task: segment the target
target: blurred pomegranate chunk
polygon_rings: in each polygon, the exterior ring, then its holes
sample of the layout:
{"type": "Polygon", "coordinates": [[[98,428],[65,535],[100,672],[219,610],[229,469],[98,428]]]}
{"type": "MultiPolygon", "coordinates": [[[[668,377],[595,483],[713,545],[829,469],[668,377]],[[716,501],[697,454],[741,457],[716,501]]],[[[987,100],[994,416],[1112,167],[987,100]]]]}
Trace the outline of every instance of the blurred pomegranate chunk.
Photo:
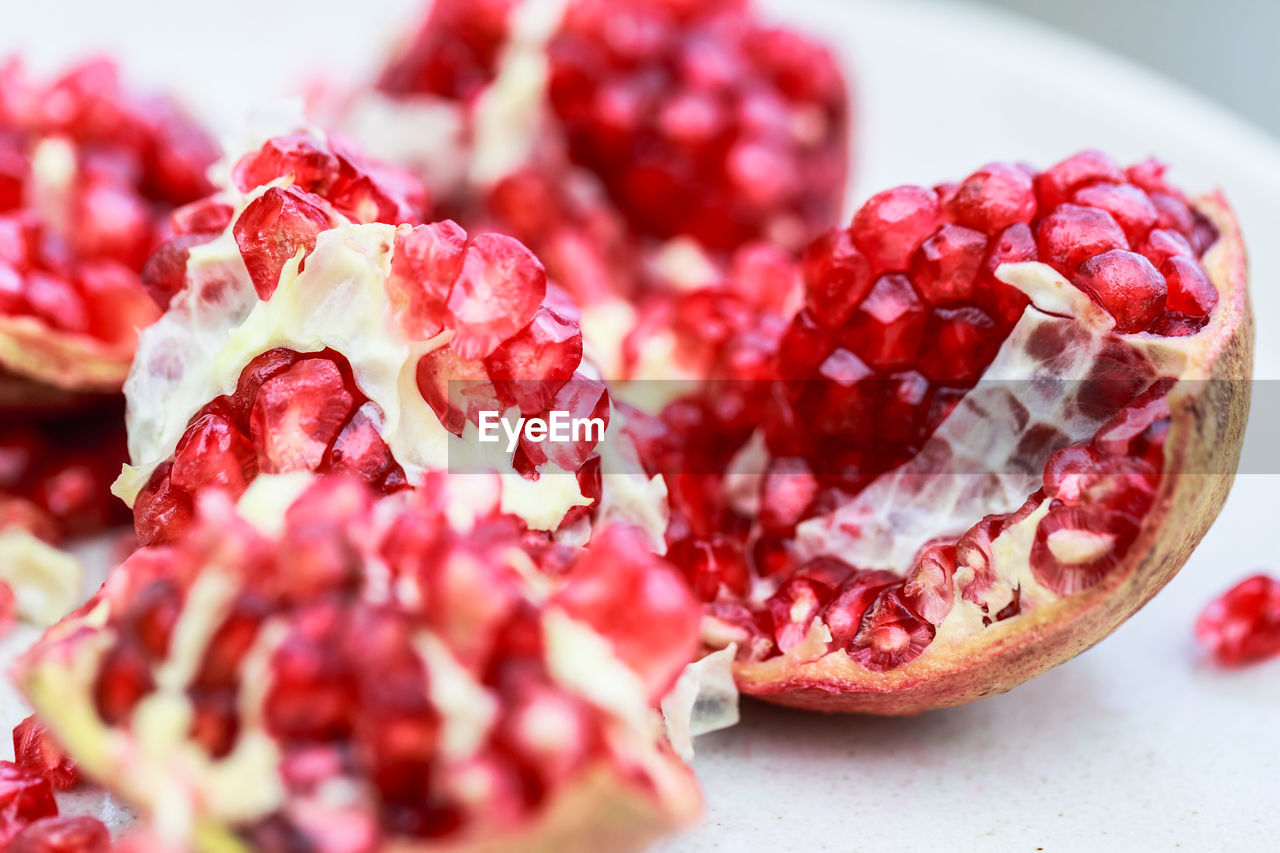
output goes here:
{"type": "Polygon", "coordinates": [[[68,790],[75,787],[81,780],[75,764],[55,742],[45,726],[33,716],[26,717],[13,731],[15,760],[19,767],[44,777],[55,790],[68,790]]]}
{"type": "Polygon", "coordinates": [[[42,777],[18,766],[12,762],[0,761],[0,843],[7,847],[24,827],[39,819],[56,815],[58,811],[49,782],[42,777]]]}
{"type": "Polygon", "coordinates": [[[1207,606],[1198,618],[1195,628],[1196,637],[1213,655],[1216,661],[1226,667],[1258,662],[1280,654],[1280,580],[1260,573],[1242,581],[1207,606]]]}
{"type": "Polygon", "coordinates": [[[45,817],[30,825],[15,837],[8,848],[9,853],[107,853],[111,848],[110,836],[102,822],[89,816],[45,817]]]}

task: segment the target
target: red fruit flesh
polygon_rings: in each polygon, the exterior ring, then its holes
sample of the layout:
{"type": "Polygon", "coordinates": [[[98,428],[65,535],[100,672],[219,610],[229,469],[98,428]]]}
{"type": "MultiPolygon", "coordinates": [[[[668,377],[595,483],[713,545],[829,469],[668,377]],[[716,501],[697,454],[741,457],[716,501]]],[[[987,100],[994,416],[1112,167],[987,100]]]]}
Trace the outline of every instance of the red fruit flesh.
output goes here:
{"type": "Polygon", "coordinates": [[[13,762],[0,761],[0,841],[7,846],[25,827],[41,818],[56,815],[58,810],[48,781],[42,777],[17,766],[13,762]]]}
{"type": "MultiPolygon", "coordinates": [[[[1196,396],[1207,387],[1241,388],[1249,375],[1252,345],[1238,232],[1220,198],[1202,199],[1192,211],[1154,165],[1124,170],[1094,151],[1038,174],[1003,164],[988,166],[956,186],[898,188],[873,197],[846,228],[819,237],[804,258],[806,301],[758,372],[748,377],[723,368],[724,342],[702,358],[714,378],[751,378],[751,382],[715,383],[670,405],[660,416],[669,433],[646,448],[651,469],[668,474],[672,517],[668,551],[707,604],[709,637],[736,639],[739,689],[779,703],[830,710],[912,713],[1003,691],[1094,643],[1143,603],[1180,565],[1221,506],[1238,454],[1247,396],[1229,394],[1210,416],[1196,396]],[[1185,218],[1161,211],[1187,206],[1185,218]]],[[[690,340],[731,341],[710,323],[687,332],[690,340]]],[[[764,325],[754,317],[735,321],[735,329],[764,325]]]]}
{"type": "Polygon", "coordinates": [[[79,783],[79,774],[75,764],[55,742],[45,726],[31,715],[22,721],[13,731],[15,761],[19,767],[45,778],[55,790],[69,790],[79,783]]]}
{"type": "Polygon", "coordinates": [[[1260,574],[1243,580],[1207,606],[1198,618],[1195,627],[1196,638],[1211,652],[1217,663],[1226,666],[1235,666],[1262,661],[1280,654],[1280,582],[1266,575],[1260,574]]]}
{"type": "Polygon", "coordinates": [[[469,517],[464,479],[437,475],[420,490],[382,499],[355,480],[319,477],[290,504],[270,533],[257,529],[217,493],[206,493],[193,528],[177,545],[141,548],[116,570],[92,601],[27,654],[21,679],[38,709],[89,773],[148,812],[183,800],[169,833],[188,844],[197,826],[256,849],[326,849],[337,840],[357,838],[360,851],[482,841],[502,850],[571,832],[595,850],[635,844],[694,816],[699,799],[690,774],[651,729],[652,711],[695,651],[699,609],[679,576],[627,528],[604,529],[585,549],[559,545],[510,516],[474,503],[469,517]],[[247,748],[269,757],[244,784],[266,784],[276,794],[230,812],[218,764],[244,755],[247,748]],[[163,702],[189,716],[190,730],[142,732],[147,710],[163,702]],[[61,728],[86,715],[98,721],[114,745],[109,762],[101,743],[61,728]],[[69,666],[96,674],[93,688],[70,695],[63,689],[69,666]],[[315,796],[338,789],[362,791],[355,800],[316,808],[315,796]],[[162,679],[181,659],[193,674],[177,689],[162,679]],[[197,647],[190,647],[191,619],[206,626],[197,647]],[[607,670],[613,686],[601,692],[595,677],[607,670]],[[636,816],[619,823],[617,808],[636,816]]]}
{"type": "Polygon", "coordinates": [[[111,848],[110,836],[106,827],[97,819],[88,816],[47,817],[31,824],[14,838],[7,849],[12,853],[107,853],[111,848]]]}
{"type": "MultiPolygon", "coordinates": [[[[123,86],[113,65],[102,61],[82,64],[47,86],[32,82],[15,59],[0,76],[0,141],[0,369],[33,383],[70,391],[116,391],[121,386],[136,344],[136,332],[158,316],[139,277],[149,253],[167,234],[167,216],[172,209],[210,191],[203,174],[217,154],[207,136],[165,99],[134,94],[123,86]]],[[[29,408],[35,395],[31,394],[17,408],[29,408]]]]}

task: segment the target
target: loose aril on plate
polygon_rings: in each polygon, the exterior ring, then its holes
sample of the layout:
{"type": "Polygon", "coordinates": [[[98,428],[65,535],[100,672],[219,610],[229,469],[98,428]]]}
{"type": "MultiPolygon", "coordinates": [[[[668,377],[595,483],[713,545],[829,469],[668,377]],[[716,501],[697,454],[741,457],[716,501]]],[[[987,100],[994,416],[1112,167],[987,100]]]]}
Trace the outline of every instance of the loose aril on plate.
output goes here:
{"type": "Polygon", "coordinates": [[[225,490],[204,490],[190,531],[176,544],[141,548],[124,562],[90,601],[46,634],[18,663],[16,681],[82,771],[154,818],[171,839],[196,849],[313,850],[631,850],[698,815],[701,800],[692,773],[669,748],[656,708],[696,649],[699,608],[677,573],[645,547],[642,533],[621,525],[600,530],[585,549],[557,544],[501,510],[497,475],[436,475],[420,489],[383,498],[352,477],[293,474],[260,476],[235,505],[225,490]]]}
{"type": "Polygon", "coordinates": [[[1195,624],[1195,636],[1210,651],[1217,662],[1225,666],[1235,666],[1262,661],[1280,654],[1280,582],[1264,573],[1246,578],[1206,606],[1195,624]]]}
{"type": "Polygon", "coordinates": [[[1242,241],[1233,214],[1219,193],[1188,201],[1153,160],[1124,169],[1101,152],[1084,152],[1040,173],[1020,165],[990,164],[954,185],[891,188],[868,199],[849,224],[815,240],[803,258],[804,307],[783,321],[740,299],[735,312],[691,313],[633,343],[640,350],[666,335],[666,352],[699,351],[711,382],[671,403],[643,430],[648,470],[666,475],[671,498],[668,550],[706,604],[705,642],[714,649],[736,641],[738,688],[768,701],[821,710],[908,714],[1000,693],[1093,645],[1143,604],[1179,569],[1221,509],[1237,465],[1248,410],[1253,340],[1242,241]]]}

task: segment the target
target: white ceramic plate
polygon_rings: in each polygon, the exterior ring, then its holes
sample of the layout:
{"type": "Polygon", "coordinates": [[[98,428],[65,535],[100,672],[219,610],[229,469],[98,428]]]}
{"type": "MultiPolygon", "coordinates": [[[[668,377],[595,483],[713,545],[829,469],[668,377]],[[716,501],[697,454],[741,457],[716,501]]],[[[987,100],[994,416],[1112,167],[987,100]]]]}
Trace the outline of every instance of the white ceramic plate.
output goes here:
{"type": "MultiPolygon", "coordinates": [[[[1044,850],[1267,849],[1280,829],[1275,797],[1280,756],[1280,661],[1238,672],[1219,672],[1203,662],[1189,635],[1196,613],[1213,596],[1257,566],[1276,567],[1273,510],[1280,477],[1243,475],[1217,524],[1170,587],[1099,647],[1004,696],[912,719],[819,717],[746,703],[740,727],[700,739],[695,763],[710,805],[703,826],[658,846],[660,851],[1044,850]]],[[[1258,376],[1280,378],[1280,243],[1280,151],[1274,141],[1218,108],[1122,61],[1051,32],[970,5],[898,1],[775,0],[775,13],[824,35],[845,58],[858,88],[858,166],[851,203],[889,185],[958,179],[990,159],[1015,159],[1045,166],[1083,147],[1103,147],[1125,161],[1157,154],[1175,165],[1174,178],[1189,189],[1223,188],[1239,213],[1250,246],[1258,329],[1258,376]]],[[[377,49],[417,5],[416,0],[359,3],[238,0],[196,5],[117,0],[68,11],[65,4],[24,3],[6,11],[0,50],[21,49],[46,68],[95,46],[120,54],[138,78],[165,81],[187,95],[214,121],[227,123],[249,106],[298,87],[309,67],[340,76],[362,74],[376,63],[377,49]]],[[[0,726],[12,725],[25,713],[14,696],[0,696],[0,726]]],[[[27,630],[0,646],[10,656],[33,635],[27,630]]],[[[99,811],[99,801],[75,806],[99,811]]]]}

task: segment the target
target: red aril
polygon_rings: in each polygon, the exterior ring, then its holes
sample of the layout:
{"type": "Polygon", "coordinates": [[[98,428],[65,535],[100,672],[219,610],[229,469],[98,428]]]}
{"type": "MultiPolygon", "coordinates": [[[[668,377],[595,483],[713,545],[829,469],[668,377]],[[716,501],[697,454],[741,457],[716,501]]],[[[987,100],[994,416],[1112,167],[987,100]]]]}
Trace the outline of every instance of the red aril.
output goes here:
{"type": "Polygon", "coordinates": [[[111,839],[106,827],[102,822],[93,817],[81,815],[44,818],[29,825],[12,840],[7,850],[11,853],[108,853],[111,849],[111,839]]]}
{"type": "Polygon", "coordinates": [[[15,761],[19,767],[45,778],[55,790],[69,790],[79,783],[79,773],[74,763],[54,741],[47,728],[33,715],[23,720],[13,731],[15,761]]]}
{"type": "Polygon", "coordinates": [[[1207,606],[1198,618],[1195,627],[1196,637],[1213,655],[1218,663],[1228,666],[1247,664],[1267,659],[1280,653],[1280,583],[1270,576],[1259,574],[1243,580],[1207,606]]]}
{"type": "Polygon", "coordinates": [[[8,761],[0,761],[0,841],[7,846],[28,825],[42,818],[56,815],[58,811],[48,780],[8,761]]]}

